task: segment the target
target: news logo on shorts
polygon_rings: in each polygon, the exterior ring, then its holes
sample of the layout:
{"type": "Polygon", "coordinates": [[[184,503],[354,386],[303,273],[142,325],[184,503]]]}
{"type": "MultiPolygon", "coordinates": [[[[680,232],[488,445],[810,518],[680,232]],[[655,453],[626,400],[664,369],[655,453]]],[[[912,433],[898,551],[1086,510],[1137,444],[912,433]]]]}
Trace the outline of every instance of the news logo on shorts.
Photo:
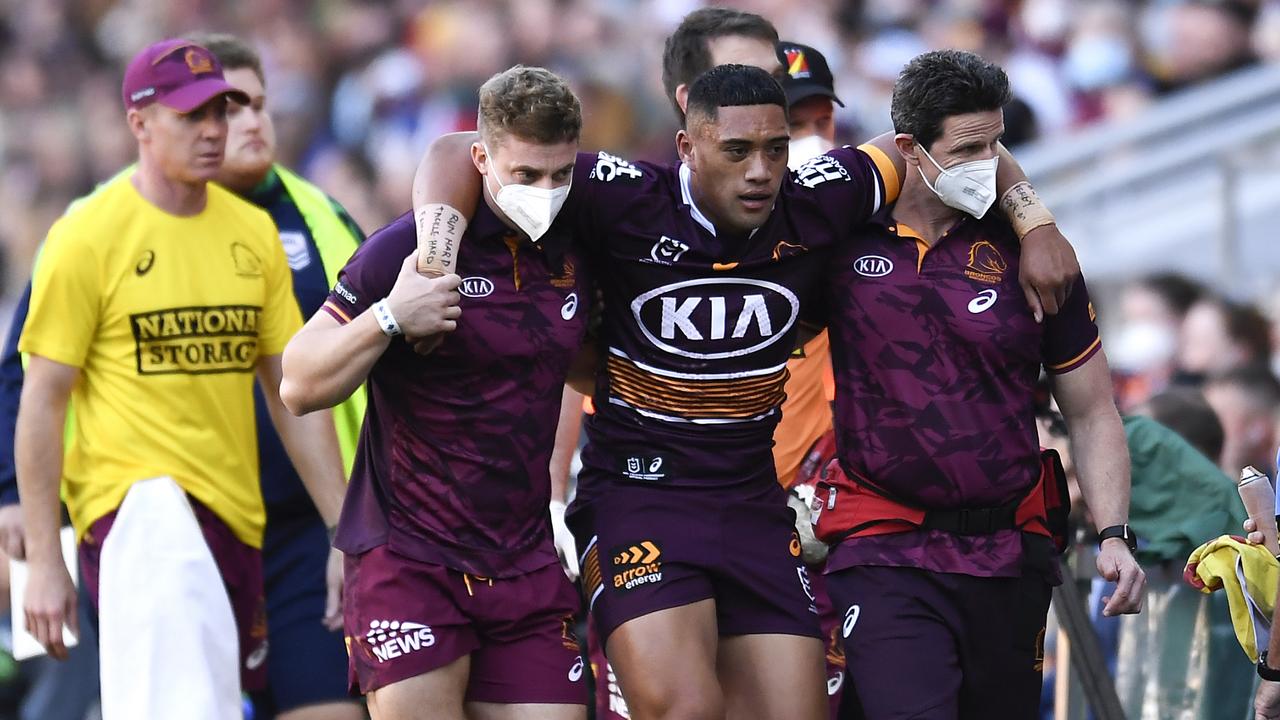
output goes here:
{"type": "Polygon", "coordinates": [[[411,622],[379,620],[372,620],[370,624],[370,628],[363,638],[368,647],[380,664],[391,660],[433,646],[437,640],[430,626],[411,622]]]}

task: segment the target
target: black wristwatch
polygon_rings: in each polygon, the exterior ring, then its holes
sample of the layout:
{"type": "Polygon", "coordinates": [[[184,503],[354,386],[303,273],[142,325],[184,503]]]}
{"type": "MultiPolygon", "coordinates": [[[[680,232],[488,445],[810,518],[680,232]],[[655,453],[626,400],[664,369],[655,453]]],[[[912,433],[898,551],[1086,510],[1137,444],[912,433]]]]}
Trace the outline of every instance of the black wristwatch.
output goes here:
{"type": "Polygon", "coordinates": [[[1274,682],[1280,681],[1280,669],[1271,667],[1267,664],[1268,650],[1264,650],[1260,653],[1256,668],[1257,673],[1261,679],[1274,682]]]}
{"type": "Polygon", "coordinates": [[[1121,538],[1131,552],[1135,552],[1137,548],[1137,540],[1136,536],[1128,524],[1120,524],[1107,527],[1100,531],[1098,537],[1098,543],[1100,547],[1102,542],[1111,538],[1121,538]]]}

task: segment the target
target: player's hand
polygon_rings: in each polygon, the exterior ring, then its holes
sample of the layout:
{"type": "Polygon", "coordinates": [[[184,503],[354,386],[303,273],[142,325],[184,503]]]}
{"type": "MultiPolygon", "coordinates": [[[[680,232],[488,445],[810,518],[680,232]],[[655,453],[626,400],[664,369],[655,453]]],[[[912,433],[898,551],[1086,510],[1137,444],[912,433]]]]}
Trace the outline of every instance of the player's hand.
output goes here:
{"type": "Polygon", "coordinates": [[[326,569],[326,584],[327,592],[323,623],[326,628],[331,631],[341,630],[343,626],[343,610],[344,554],[336,548],[330,548],[326,569]]]}
{"type": "Polygon", "coordinates": [[[562,501],[552,500],[549,507],[551,517],[554,543],[558,555],[565,573],[571,581],[576,581],[580,573],[575,540],[565,521],[566,504],[562,501]]]}
{"type": "Polygon", "coordinates": [[[1022,239],[1019,282],[1037,322],[1042,322],[1046,315],[1056,315],[1066,301],[1081,271],[1074,249],[1054,223],[1035,228],[1022,239]]]}
{"type": "Polygon", "coordinates": [[[1254,702],[1255,716],[1257,720],[1280,720],[1280,682],[1264,681],[1259,683],[1254,702]]]}
{"type": "MultiPolygon", "coordinates": [[[[1261,545],[1265,543],[1265,536],[1257,527],[1256,522],[1251,518],[1247,518],[1243,523],[1243,528],[1247,535],[1246,539],[1250,544],[1261,545]]],[[[1273,683],[1279,686],[1280,683],[1273,683]]]]}
{"type": "Polygon", "coordinates": [[[455,330],[462,311],[459,305],[461,295],[456,291],[462,280],[455,274],[431,277],[420,274],[417,269],[418,250],[405,258],[395,284],[386,299],[390,310],[404,334],[407,341],[416,348],[425,340],[455,330]]]}
{"type": "Polygon", "coordinates": [[[20,504],[15,503],[0,507],[0,548],[8,557],[18,560],[25,560],[25,527],[20,504]]]}
{"type": "Polygon", "coordinates": [[[50,563],[30,563],[28,583],[24,599],[24,606],[27,628],[36,639],[48,652],[50,656],[58,660],[65,660],[68,656],[63,637],[63,625],[68,625],[73,634],[78,635],[77,596],[75,587],[59,552],[57,552],[50,563]]]}
{"type": "Polygon", "coordinates": [[[1108,617],[1120,614],[1134,614],[1141,611],[1145,588],[1145,574],[1121,538],[1109,538],[1104,540],[1099,550],[1096,563],[1099,574],[1108,581],[1115,582],[1117,586],[1111,597],[1103,597],[1103,615],[1108,617]]]}

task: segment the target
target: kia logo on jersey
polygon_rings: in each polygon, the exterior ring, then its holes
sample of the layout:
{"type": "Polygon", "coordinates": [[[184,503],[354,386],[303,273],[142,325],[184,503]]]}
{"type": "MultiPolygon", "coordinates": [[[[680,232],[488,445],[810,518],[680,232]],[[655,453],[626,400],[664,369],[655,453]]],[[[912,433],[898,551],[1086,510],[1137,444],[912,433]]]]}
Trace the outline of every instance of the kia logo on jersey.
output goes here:
{"type": "Polygon", "coordinates": [[[489,279],[476,276],[463,278],[458,290],[461,295],[472,298],[481,298],[489,296],[494,290],[494,285],[489,279]]]}
{"type": "Polygon", "coordinates": [[[720,359],[747,355],[771,346],[787,334],[798,318],[799,300],[791,290],[772,282],[745,278],[702,278],[669,284],[646,292],[631,302],[631,310],[642,333],[655,346],[671,354],[694,359],[720,359]]]}
{"type": "Polygon", "coordinates": [[[885,257],[878,255],[864,255],[855,260],[853,266],[855,271],[859,274],[868,277],[881,277],[889,274],[894,268],[892,261],[885,257]]]}

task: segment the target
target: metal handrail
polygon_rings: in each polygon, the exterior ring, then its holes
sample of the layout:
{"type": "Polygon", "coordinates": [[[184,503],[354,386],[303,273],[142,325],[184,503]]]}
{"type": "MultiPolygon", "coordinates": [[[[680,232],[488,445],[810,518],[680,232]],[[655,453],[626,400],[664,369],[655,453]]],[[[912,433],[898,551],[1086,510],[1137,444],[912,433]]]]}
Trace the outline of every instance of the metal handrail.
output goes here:
{"type": "Polygon", "coordinates": [[[1223,118],[1249,111],[1280,107],[1280,65],[1272,64],[1241,70],[1217,81],[1187,90],[1157,102],[1137,117],[1113,120],[1067,135],[1057,135],[1030,144],[1018,150],[1018,161],[1039,186],[1053,182],[1054,176],[1087,165],[1114,148],[1131,146],[1142,143],[1167,140],[1167,136],[1197,125],[1212,124],[1223,118]]]}

